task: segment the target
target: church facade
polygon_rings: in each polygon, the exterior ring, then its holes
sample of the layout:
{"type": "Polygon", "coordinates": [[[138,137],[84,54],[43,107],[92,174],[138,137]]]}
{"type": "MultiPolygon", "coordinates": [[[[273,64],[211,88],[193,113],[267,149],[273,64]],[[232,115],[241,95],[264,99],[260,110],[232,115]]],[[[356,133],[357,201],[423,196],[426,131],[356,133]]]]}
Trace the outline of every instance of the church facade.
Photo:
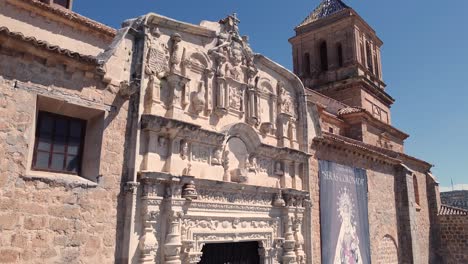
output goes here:
{"type": "Polygon", "coordinates": [[[410,136],[392,126],[390,108],[394,100],[386,91],[383,80],[380,49],[383,43],[372,28],[351,8],[339,0],[324,0],[295,30],[296,34],[291,40],[294,70],[290,71],[251,49],[248,37],[241,35],[238,16],[234,14],[216,22],[206,21],[194,25],[152,13],[126,21],[117,30],[71,12],[71,1],[4,0],[0,4],[0,213],[0,263],[263,263],[458,263],[456,257],[446,258],[438,223],[440,203],[438,183],[431,173],[431,164],[404,153],[404,140],[410,136]]]}

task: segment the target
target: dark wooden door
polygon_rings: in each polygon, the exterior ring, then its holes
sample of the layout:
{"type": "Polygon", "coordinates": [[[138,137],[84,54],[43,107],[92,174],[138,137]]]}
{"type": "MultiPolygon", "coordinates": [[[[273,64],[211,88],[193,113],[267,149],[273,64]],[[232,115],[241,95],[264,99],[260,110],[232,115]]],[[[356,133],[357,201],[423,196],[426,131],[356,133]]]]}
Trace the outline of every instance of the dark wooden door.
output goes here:
{"type": "Polygon", "coordinates": [[[258,242],[243,242],[241,243],[225,243],[207,244],[203,247],[202,251],[203,253],[200,264],[260,264],[260,259],[258,251],[258,242]]]}

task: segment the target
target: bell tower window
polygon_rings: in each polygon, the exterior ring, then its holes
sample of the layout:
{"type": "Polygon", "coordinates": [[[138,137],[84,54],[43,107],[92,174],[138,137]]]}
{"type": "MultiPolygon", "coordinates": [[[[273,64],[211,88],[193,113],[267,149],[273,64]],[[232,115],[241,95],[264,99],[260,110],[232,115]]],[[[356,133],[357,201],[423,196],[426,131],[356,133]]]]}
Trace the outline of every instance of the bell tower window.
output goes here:
{"type": "Polygon", "coordinates": [[[369,71],[373,72],[373,59],[372,59],[373,57],[371,47],[369,42],[366,43],[367,66],[369,71]]]}
{"type": "Polygon", "coordinates": [[[342,45],[343,44],[339,43],[337,45],[337,55],[338,65],[339,67],[343,67],[344,63],[343,62],[343,50],[342,45]]]}
{"type": "Polygon", "coordinates": [[[309,53],[305,53],[304,56],[304,75],[306,76],[310,76],[311,74],[310,60],[310,56],[309,53]]]}
{"type": "Polygon", "coordinates": [[[323,41],[320,45],[320,55],[321,67],[322,71],[328,71],[328,58],[327,45],[326,41],[323,41]]]}

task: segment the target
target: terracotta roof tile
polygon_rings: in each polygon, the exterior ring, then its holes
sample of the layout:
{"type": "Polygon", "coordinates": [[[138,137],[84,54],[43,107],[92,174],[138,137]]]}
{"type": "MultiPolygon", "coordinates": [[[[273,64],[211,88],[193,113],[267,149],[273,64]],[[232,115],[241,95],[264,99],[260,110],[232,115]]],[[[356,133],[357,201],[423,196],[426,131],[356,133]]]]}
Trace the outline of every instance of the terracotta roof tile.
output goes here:
{"type": "Polygon", "coordinates": [[[348,114],[355,113],[364,112],[365,110],[365,109],[358,107],[347,107],[340,109],[338,112],[338,114],[339,116],[348,114]]]}
{"type": "Polygon", "coordinates": [[[446,205],[441,205],[439,212],[439,215],[463,215],[468,216],[468,210],[463,209],[446,205]]]}
{"type": "Polygon", "coordinates": [[[85,55],[66,49],[64,49],[56,45],[53,45],[45,41],[39,40],[34,37],[30,37],[26,36],[19,32],[14,32],[10,31],[7,27],[0,27],[0,35],[5,35],[8,37],[23,41],[33,45],[39,48],[74,59],[87,63],[97,65],[99,64],[97,59],[93,56],[85,55]]]}
{"type": "Polygon", "coordinates": [[[12,1],[9,1],[13,4],[21,2],[32,5],[36,8],[52,13],[68,20],[74,22],[81,24],[90,28],[111,38],[115,36],[117,31],[113,28],[78,14],[70,10],[49,5],[41,2],[37,0],[16,0],[12,1]]]}

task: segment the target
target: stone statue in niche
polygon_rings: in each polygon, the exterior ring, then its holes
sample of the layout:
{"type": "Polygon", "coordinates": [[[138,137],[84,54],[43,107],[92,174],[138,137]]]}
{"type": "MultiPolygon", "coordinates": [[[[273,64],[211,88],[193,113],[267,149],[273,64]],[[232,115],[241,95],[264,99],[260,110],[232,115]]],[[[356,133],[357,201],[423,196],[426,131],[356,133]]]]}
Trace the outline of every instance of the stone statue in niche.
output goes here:
{"type": "Polygon", "coordinates": [[[185,176],[191,176],[191,172],[192,164],[189,162],[186,167],[185,169],[184,167],[183,174],[185,176]]]}
{"type": "Polygon", "coordinates": [[[166,75],[169,70],[169,51],[168,47],[159,40],[161,33],[157,27],[152,27],[146,35],[147,43],[148,50],[146,59],[145,72],[149,78],[148,85],[147,87],[151,93],[154,93],[153,98],[158,100],[160,97],[160,80],[166,75]]]}
{"type": "Polygon", "coordinates": [[[246,161],[246,170],[247,168],[249,172],[252,172],[257,173],[259,169],[259,167],[257,163],[257,157],[254,155],[250,155],[250,156],[246,161]]]}
{"type": "Polygon", "coordinates": [[[212,161],[212,165],[221,165],[223,161],[222,158],[223,152],[222,154],[222,149],[220,148],[216,148],[213,153],[212,161]]]}
{"type": "Polygon", "coordinates": [[[161,157],[166,157],[168,156],[169,146],[169,139],[165,136],[159,136],[158,139],[158,145],[159,153],[161,157]]]}
{"type": "Polygon", "coordinates": [[[297,142],[297,137],[296,122],[294,118],[292,118],[289,120],[288,131],[288,138],[290,139],[291,143],[292,147],[294,143],[297,142]]]}
{"type": "Polygon", "coordinates": [[[241,111],[243,111],[243,90],[235,88],[236,87],[231,87],[230,92],[230,100],[229,107],[236,110],[241,111]]]}
{"type": "Polygon", "coordinates": [[[275,163],[275,169],[274,173],[277,175],[281,176],[284,175],[284,170],[282,168],[282,163],[278,161],[278,162],[275,163]]]}
{"type": "Polygon", "coordinates": [[[204,109],[206,101],[205,100],[205,91],[204,82],[200,81],[197,86],[197,91],[192,98],[192,104],[193,110],[197,113],[199,113],[204,109]]]}
{"type": "Polygon", "coordinates": [[[186,140],[182,140],[180,144],[180,155],[183,160],[187,159],[189,154],[189,146],[187,141],[186,140]]]}
{"type": "Polygon", "coordinates": [[[224,114],[228,106],[228,93],[229,93],[226,81],[224,78],[227,65],[227,58],[228,48],[230,45],[230,35],[225,33],[220,33],[218,36],[218,41],[217,46],[209,50],[208,54],[213,57],[216,64],[216,68],[215,72],[216,78],[215,100],[216,104],[215,105],[218,114],[224,114]]]}
{"type": "Polygon", "coordinates": [[[180,73],[180,66],[181,58],[180,43],[182,39],[181,38],[180,34],[176,33],[175,33],[171,35],[170,40],[171,45],[170,56],[169,67],[170,65],[170,73],[180,73]]]}
{"type": "Polygon", "coordinates": [[[284,113],[288,114],[290,111],[290,98],[288,98],[287,93],[284,87],[284,83],[280,81],[278,81],[277,89],[278,91],[278,108],[280,112],[280,113],[284,113]]]}

